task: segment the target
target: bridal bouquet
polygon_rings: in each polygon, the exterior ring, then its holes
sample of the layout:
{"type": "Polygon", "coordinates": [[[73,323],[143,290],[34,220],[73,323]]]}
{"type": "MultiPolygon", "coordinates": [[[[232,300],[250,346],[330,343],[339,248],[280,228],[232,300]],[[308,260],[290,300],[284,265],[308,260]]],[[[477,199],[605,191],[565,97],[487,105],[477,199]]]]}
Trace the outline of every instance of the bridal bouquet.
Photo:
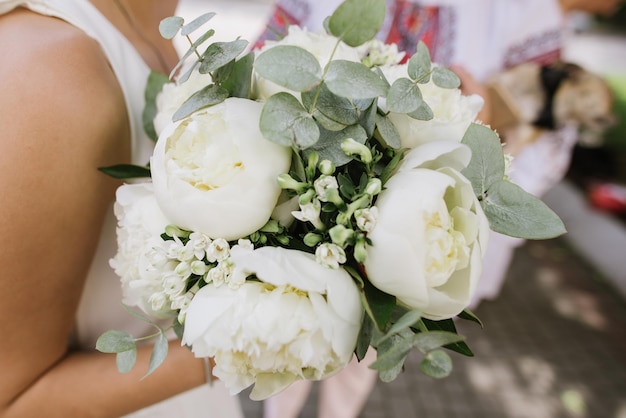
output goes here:
{"type": "MultiPolygon", "coordinates": [[[[114,166],[103,170],[118,177],[149,176],[149,181],[128,183],[117,191],[118,251],[111,264],[121,279],[125,305],[141,311],[128,310],[154,324],[157,332],[149,374],[167,355],[166,321],[197,357],[214,357],[214,372],[235,394],[254,384],[252,399],[265,399],[300,379],[321,380],[343,369],[354,355],[361,360],[370,346],[378,352],[373,365],[383,381],[391,381],[401,372],[406,356],[415,349],[423,353],[422,371],[438,378],[450,374],[451,360],[446,350],[473,355],[451,319],[457,316],[480,322],[466,309],[478,284],[490,229],[513,236],[537,239],[553,237],[564,233],[562,222],[543,203],[506,179],[506,162],[497,133],[474,120],[483,103],[479,96],[462,96],[456,74],[431,62],[428,48],[422,43],[407,61],[396,47],[373,40],[384,19],[385,0],[346,0],[325,22],[326,32],[316,34],[295,26],[279,41],[267,42],[260,50],[246,53],[247,41],[204,43],[214,34],[211,29],[192,41],[191,35],[214,15],[210,12],[187,24],[177,16],[161,23],[161,34],[169,38],[181,33],[192,45],[170,78],[152,74],[147,92],[146,129],[158,140],[148,167],[114,166]]],[[[134,367],[137,338],[119,331],[109,331],[98,340],[98,350],[117,353],[120,371],[134,367]]]]}

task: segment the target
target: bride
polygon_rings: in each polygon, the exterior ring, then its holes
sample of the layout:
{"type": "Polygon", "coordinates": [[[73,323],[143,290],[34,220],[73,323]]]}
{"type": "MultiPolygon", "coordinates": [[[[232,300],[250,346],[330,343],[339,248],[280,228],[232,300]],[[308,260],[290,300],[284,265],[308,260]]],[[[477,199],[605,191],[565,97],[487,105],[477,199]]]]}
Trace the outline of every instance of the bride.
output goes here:
{"type": "Polygon", "coordinates": [[[0,0],[0,92],[0,140],[3,148],[0,154],[0,229],[3,235],[0,257],[3,272],[0,278],[0,417],[58,416],[62,417],[117,416],[242,417],[240,405],[219,383],[208,386],[205,365],[177,341],[170,341],[168,359],[154,374],[144,379],[151,347],[140,348],[136,368],[126,375],[117,372],[114,356],[94,351],[96,338],[107,329],[122,329],[141,336],[150,332],[121,308],[120,284],[107,262],[115,254],[115,223],[112,208],[115,190],[120,183],[99,172],[96,168],[125,162],[146,165],[153,145],[142,131],[143,90],[150,68],[167,74],[178,59],[171,43],[159,37],[158,24],[161,19],[176,13],[176,0],[0,0]]]}

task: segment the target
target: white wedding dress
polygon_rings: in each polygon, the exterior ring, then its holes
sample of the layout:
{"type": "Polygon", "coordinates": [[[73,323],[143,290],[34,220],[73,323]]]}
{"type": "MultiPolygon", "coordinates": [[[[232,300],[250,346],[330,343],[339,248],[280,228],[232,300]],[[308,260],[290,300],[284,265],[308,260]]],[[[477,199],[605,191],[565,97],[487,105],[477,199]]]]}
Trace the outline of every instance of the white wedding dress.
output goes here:
{"type": "MultiPolygon", "coordinates": [[[[152,152],[153,143],[143,132],[141,117],[144,101],[144,87],[150,70],[135,49],[111,23],[87,0],[0,0],[0,14],[6,13],[17,7],[24,7],[41,14],[60,18],[77,27],[99,42],[122,88],[127,106],[132,134],[132,160],[134,164],[146,165],[152,152]]],[[[111,207],[106,219],[97,251],[88,276],[76,320],[75,341],[81,349],[93,350],[98,336],[109,329],[125,330],[136,336],[148,335],[153,329],[124,311],[121,306],[122,299],[120,281],[109,265],[109,260],[116,253],[116,239],[115,235],[116,221],[111,207]]],[[[237,396],[231,396],[221,383],[217,382],[212,386],[204,385],[132,414],[128,417],[173,418],[242,418],[243,414],[237,396]]],[[[148,367],[139,363],[136,367],[148,367]]]]}

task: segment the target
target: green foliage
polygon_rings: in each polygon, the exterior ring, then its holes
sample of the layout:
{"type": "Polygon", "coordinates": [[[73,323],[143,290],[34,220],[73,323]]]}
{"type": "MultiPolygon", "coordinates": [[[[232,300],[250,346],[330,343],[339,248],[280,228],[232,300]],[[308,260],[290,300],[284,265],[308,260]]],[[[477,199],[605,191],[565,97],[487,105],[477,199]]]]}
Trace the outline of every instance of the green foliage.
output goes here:
{"type": "Polygon", "coordinates": [[[304,108],[296,98],[288,93],[278,93],[269,98],[265,104],[261,113],[260,122],[260,129],[263,135],[282,145],[301,149],[306,148],[316,143],[319,138],[319,129],[312,117],[304,108]]]}
{"type": "Polygon", "coordinates": [[[506,235],[528,239],[544,239],[556,237],[566,232],[564,225],[558,216],[539,199],[504,178],[505,169],[503,151],[497,134],[487,127],[479,124],[472,124],[468,129],[462,141],[472,149],[472,157],[470,165],[462,172],[470,181],[493,230],[506,235]]]}
{"type": "Polygon", "coordinates": [[[255,63],[255,69],[258,74],[267,79],[279,85],[291,90],[300,92],[308,90],[320,83],[321,81],[322,70],[319,63],[313,54],[300,47],[287,45],[279,45],[265,51],[258,56],[255,63]]]}
{"type": "Polygon", "coordinates": [[[338,95],[351,99],[368,99],[383,96],[387,93],[388,87],[386,82],[373,72],[366,66],[360,63],[342,60],[332,60],[329,65],[325,80],[326,85],[330,91],[338,95]]]}
{"type": "Polygon", "coordinates": [[[237,40],[229,42],[217,42],[210,45],[202,55],[202,61],[199,67],[199,72],[202,74],[206,74],[211,73],[217,70],[233,61],[244,51],[248,44],[248,42],[244,40],[237,40]]]}
{"type": "Polygon", "coordinates": [[[157,140],[157,135],[154,126],[154,119],[157,113],[156,99],[163,87],[169,80],[166,75],[156,71],[151,71],[147,81],[144,95],[145,99],[145,106],[142,113],[142,121],[144,129],[149,138],[155,141],[157,140]]]}
{"type": "Polygon", "coordinates": [[[452,370],[452,361],[449,355],[445,352],[441,350],[437,350],[427,353],[420,365],[420,368],[424,374],[434,378],[443,378],[449,376],[452,370]]]}
{"type": "Polygon", "coordinates": [[[331,34],[341,39],[347,44],[351,46],[358,46],[372,39],[380,29],[384,20],[386,9],[385,0],[346,0],[338,7],[328,20],[328,28],[331,34]]]}
{"type": "Polygon", "coordinates": [[[217,104],[222,102],[229,97],[229,91],[223,87],[215,84],[210,84],[189,97],[173,115],[173,120],[176,121],[180,120],[203,108],[217,104]]]}
{"type": "Polygon", "coordinates": [[[151,178],[150,168],[148,167],[134,165],[128,164],[120,164],[118,165],[98,168],[98,170],[114,178],[119,179],[147,178],[151,178]]]}

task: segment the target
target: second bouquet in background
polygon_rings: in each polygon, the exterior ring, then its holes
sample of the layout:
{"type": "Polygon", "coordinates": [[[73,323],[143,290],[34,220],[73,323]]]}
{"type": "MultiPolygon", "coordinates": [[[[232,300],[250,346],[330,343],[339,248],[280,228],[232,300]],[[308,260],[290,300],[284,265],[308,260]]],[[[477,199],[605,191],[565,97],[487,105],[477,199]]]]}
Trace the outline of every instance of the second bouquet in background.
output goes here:
{"type": "MultiPolygon", "coordinates": [[[[480,321],[466,309],[478,284],[490,228],[503,234],[532,239],[550,238],[564,233],[563,224],[547,206],[506,179],[504,155],[496,132],[475,121],[483,99],[461,94],[457,75],[433,63],[424,43],[407,59],[394,45],[384,45],[374,39],[384,19],[385,0],[347,0],[325,21],[325,33],[313,33],[293,26],[282,40],[265,44],[260,50],[246,53],[247,41],[207,43],[214,31],[198,31],[214,14],[208,13],[187,24],[177,16],[161,23],[161,33],[168,39],[180,34],[190,40],[190,48],[170,77],[154,73],[148,83],[145,127],[157,142],[148,167],[113,166],[102,170],[121,178],[144,176],[151,178],[126,184],[117,192],[118,252],[111,264],[121,279],[125,305],[141,309],[132,313],[154,324],[156,342],[148,373],[160,365],[167,353],[167,330],[172,327],[197,357],[214,357],[215,373],[235,394],[254,384],[250,398],[259,400],[272,396],[299,379],[321,380],[343,369],[355,354],[360,360],[371,346],[378,352],[373,365],[383,381],[392,381],[402,371],[405,358],[413,348],[423,353],[422,370],[432,377],[445,377],[453,368],[447,350],[473,355],[451,318],[480,321]],[[202,32],[194,41],[190,35],[202,32]]],[[[134,367],[137,338],[114,330],[103,335],[97,344],[100,351],[117,353],[120,371],[134,367]]]]}

